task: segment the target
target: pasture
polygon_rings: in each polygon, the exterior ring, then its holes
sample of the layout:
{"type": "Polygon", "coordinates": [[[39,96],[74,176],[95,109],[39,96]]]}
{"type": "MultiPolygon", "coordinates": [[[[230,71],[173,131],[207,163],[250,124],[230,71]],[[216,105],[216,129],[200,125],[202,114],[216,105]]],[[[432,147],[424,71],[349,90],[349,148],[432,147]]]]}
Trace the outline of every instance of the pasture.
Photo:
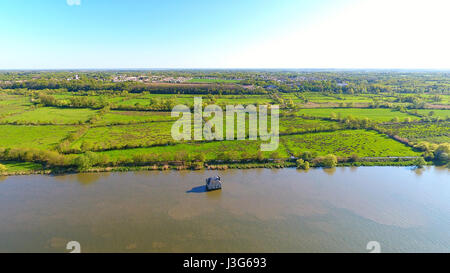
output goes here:
{"type": "MultiPolygon", "coordinates": [[[[139,155],[151,155],[155,161],[160,161],[183,160],[196,158],[200,155],[204,155],[206,161],[250,160],[254,160],[257,157],[260,150],[261,141],[239,140],[241,141],[219,141],[182,144],[163,146],[158,146],[146,148],[141,148],[121,150],[116,150],[100,152],[98,154],[107,155],[110,159],[123,161],[130,160],[139,155]]],[[[270,152],[261,152],[262,158],[266,159],[275,157],[280,158],[286,158],[290,156],[284,146],[280,145],[276,151],[270,152]]]]}
{"type": "Polygon", "coordinates": [[[389,122],[393,119],[398,117],[401,122],[408,118],[412,120],[416,120],[420,119],[419,117],[391,109],[377,108],[373,109],[365,108],[313,108],[311,109],[302,109],[297,112],[297,114],[318,117],[326,118],[330,118],[333,112],[338,118],[346,118],[350,116],[354,118],[361,119],[367,118],[370,120],[378,122],[389,122]]]}
{"type": "Polygon", "coordinates": [[[384,128],[394,131],[392,133],[408,140],[416,143],[421,141],[425,141],[440,144],[438,143],[443,143],[450,142],[450,122],[446,122],[430,123],[429,122],[425,123],[391,124],[383,125],[384,128]]]}
{"type": "Polygon", "coordinates": [[[51,125],[39,126],[17,125],[0,125],[0,148],[29,148],[52,149],[63,139],[76,130],[76,127],[72,126],[61,126],[51,125]]]}
{"type": "Polygon", "coordinates": [[[445,119],[450,118],[450,108],[449,110],[437,109],[418,109],[417,112],[422,115],[435,118],[438,117],[442,119],[445,119]]]}
{"type": "Polygon", "coordinates": [[[102,116],[101,120],[95,123],[95,125],[117,125],[139,123],[154,122],[169,121],[173,121],[177,119],[176,117],[171,117],[171,112],[164,112],[130,111],[111,111],[106,113],[106,114],[102,116]]]}
{"type": "Polygon", "coordinates": [[[154,122],[152,123],[134,124],[128,125],[106,126],[90,128],[84,135],[72,144],[72,149],[93,150],[130,147],[143,146],[151,146],[157,144],[164,144],[171,140],[172,140],[171,133],[172,122],[154,122]]]}
{"type": "Polygon", "coordinates": [[[36,109],[11,116],[2,119],[1,122],[20,124],[81,124],[85,123],[98,112],[92,109],[80,108],[65,108],[45,107],[41,107],[36,109]]]}
{"type": "Polygon", "coordinates": [[[296,154],[307,151],[312,152],[317,152],[318,155],[334,154],[334,155],[347,157],[355,154],[361,157],[375,157],[398,156],[418,156],[421,154],[414,151],[409,147],[386,136],[373,131],[359,130],[340,130],[342,131],[316,133],[287,136],[282,136],[281,141],[291,153],[296,154]]]}

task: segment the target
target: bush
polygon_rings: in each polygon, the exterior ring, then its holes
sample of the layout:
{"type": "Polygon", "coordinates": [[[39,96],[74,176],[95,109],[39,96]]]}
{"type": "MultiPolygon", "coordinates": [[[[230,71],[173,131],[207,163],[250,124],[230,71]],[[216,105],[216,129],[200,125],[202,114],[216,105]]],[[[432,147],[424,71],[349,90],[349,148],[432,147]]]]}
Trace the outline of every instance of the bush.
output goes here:
{"type": "Polygon", "coordinates": [[[423,166],[427,164],[423,157],[421,157],[417,158],[414,162],[414,165],[418,168],[423,168],[423,166]]]}
{"type": "Polygon", "coordinates": [[[298,159],[297,162],[297,168],[300,169],[308,170],[310,167],[310,165],[308,161],[304,161],[303,159],[298,159]]]}
{"type": "Polygon", "coordinates": [[[200,154],[196,154],[194,157],[195,161],[201,162],[205,162],[206,158],[205,154],[203,153],[198,153],[200,154]]]}
{"type": "Polygon", "coordinates": [[[89,158],[85,155],[80,155],[74,159],[74,165],[78,167],[76,168],[81,171],[86,170],[92,167],[92,163],[89,158]]]}
{"type": "Polygon", "coordinates": [[[450,145],[449,143],[445,143],[439,145],[434,152],[435,158],[437,160],[445,164],[449,162],[450,145]]]}
{"type": "Polygon", "coordinates": [[[81,171],[86,170],[92,167],[92,166],[101,165],[105,165],[109,163],[109,159],[107,155],[102,155],[91,152],[87,152],[83,155],[81,155],[75,158],[73,164],[78,167],[76,168],[81,171]]]}
{"type": "Polygon", "coordinates": [[[298,156],[298,158],[300,158],[306,161],[311,161],[313,159],[317,156],[317,152],[310,153],[312,152],[308,151],[304,151],[306,152],[301,152],[298,156]]]}
{"type": "Polygon", "coordinates": [[[317,166],[329,168],[334,167],[337,165],[337,158],[336,156],[332,154],[328,154],[328,155],[320,157],[315,158],[313,161],[314,165],[317,166]]]}
{"type": "Polygon", "coordinates": [[[7,170],[6,166],[5,166],[2,164],[0,164],[0,173],[6,172],[7,170]]]}
{"type": "Polygon", "coordinates": [[[359,156],[356,154],[352,154],[350,157],[350,161],[353,162],[357,162],[359,160],[359,156]]]}

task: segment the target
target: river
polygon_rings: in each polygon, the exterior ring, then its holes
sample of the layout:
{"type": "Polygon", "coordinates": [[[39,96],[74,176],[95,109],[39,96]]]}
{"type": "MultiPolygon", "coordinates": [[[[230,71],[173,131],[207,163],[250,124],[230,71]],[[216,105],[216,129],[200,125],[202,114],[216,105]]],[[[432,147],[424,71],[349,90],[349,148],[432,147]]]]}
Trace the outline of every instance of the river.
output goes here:
{"type": "Polygon", "coordinates": [[[82,252],[367,252],[366,246],[369,241],[378,241],[382,252],[450,252],[450,170],[433,166],[415,170],[410,167],[342,167],[333,169],[312,169],[306,172],[294,169],[264,169],[209,171],[152,171],[113,173],[73,174],[53,176],[41,175],[0,177],[0,252],[68,252],[65,245],[70,241],[80,242],[82,252]],[[204,183],[205,178],[219,173],[225,183],[222,191],[205,192],[204,183]]]}

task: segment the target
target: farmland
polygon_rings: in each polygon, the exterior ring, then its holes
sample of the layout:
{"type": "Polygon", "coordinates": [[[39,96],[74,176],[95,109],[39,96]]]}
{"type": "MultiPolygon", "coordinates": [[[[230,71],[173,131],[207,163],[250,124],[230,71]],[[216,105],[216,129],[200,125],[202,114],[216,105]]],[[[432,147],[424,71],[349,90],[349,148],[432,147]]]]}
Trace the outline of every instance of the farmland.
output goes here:
{"type": "MultiPolygon", "coordinates": [[[[287,76],[281,72],[240,72],[238,76],[230,72],[215,72],[213,77],[195,72],[187,83],[164,83],[156,84],[100,82],[88,72],[80,72],[81,80],[68,82],[58,71],[45,75],[53,81],[34,80],[42,74],[37,73],[26,74],[0,75],[0,106],[0,163],[9,173],[41,171],[88,171],[92,169],[131,168],[149,167],[154,168],[204,168],[215,165],[247,167],[254,166],[270,167],[305,166],[305,160],[313,166],[325,166],[327,161],[334,165],[411,165],[416,158],[424,157],[428,164],[446,165],[448,161],[450,135],[448,78],[438,73],[422,78],[416,74],[407,75],[425,89],[413,90],[403,81],[396,81],[395,75],[387,79],[385,74],[370,74],[371,79],[377,79],[377,85],[360,84],[359,74],[315,73],[313,80],[304,80],[310,74],[305,74],[296,82],[292,75],[287,76]],[[225,111],[226,105],[280,105],[279,128],[280,140],[276,151],[261,151],[261,144],[269,142],[261,140],[248,140],[250,115],[246,115],[246,140],[233,141],[225,140],[205,141],[207,139],[173,140],[170,129],[179,117],[171,117],[171,110],[177,103],[193,108],[195,97],[202,97],[203,106],[215,104],[225,111]],[[317,80],[316,76],[340,81],[344,77],[349,84],[333,85],[328,81],[317,80]],[[9,79],[20,79],[20,84],[4,83],[9,79]],[[429,77],[439,79],[440,85],[428,81],[429,77]]],[[[117,78],[113,72],[103,72],[102,79],[117,78]]],[[[160,76],[167,72],[151,72],[160,76]]],[[[203,125],[211,118],[203,117],[203,125]]],[[[268,129],[272,126],[269,114],[268,129]]],[[[227,127],[224,121],[224,136],[227,127]]],[[[173,77],[177,72],[169,72],[173,77]]]]}
{"type": "Polygon", "coordinates": [[[334,132],[324,132],[283,137],[281,140],[288,150],[295,154],[307,151],[312,152],[316,152],[320,155],[334,154],[334,155],[346,157],[356,154],[360,157],[373,157],[404,156],[418,156],[421,154],[414,151],[404,144],[397,142],[388,137],[372,131],[358,130],[343,130],[334,132]]]}
{"type": "Polygon", "coordinates": [[[403,121],[408,118],[414,120],[420,119],[416,116],[390,109],[386,109],[378,108],[376,109],[362,108],[315,108],[313,109],[301,109],[297,114],[317,117],[321,117],[330,118],[333,114],[337,117],[345,118],[350,117],[361,119],[367,118],[374,121],[379,122],[389,122],[397,118],[401,121],[403,121]]]}
{"type": "Polygon", "coordinates": [[[450,142],[450,122],[437,122],[435,123],[423,123],[401,124],[392,124],[384,125],[385,128],[393,131],[393,135],[394,134],[413,142],[418,142],[425,141],[433,143],[446,143],[450,142]]]}
{"type": "Polygon", "coordinates": [[[39,108],[29,111],[7,117],[1,120],[2,123],[17,124],[82,124],[87,122],[89,118],[93,117],[95,115],[96,111],[89,109],[64,109],[49,107],[44,108],[39,108]]]}
{"type": "Polygon", "coordinates": [[[0,125],[0,131],[1,147],[6,148],[18,148],[16,147],[25,148],[36,148],[49,149],[53,148],[72,132],[76,130],[76,128],[69,126],[55,126],[51,125],[41,126],[17,125],[0,125]]]}

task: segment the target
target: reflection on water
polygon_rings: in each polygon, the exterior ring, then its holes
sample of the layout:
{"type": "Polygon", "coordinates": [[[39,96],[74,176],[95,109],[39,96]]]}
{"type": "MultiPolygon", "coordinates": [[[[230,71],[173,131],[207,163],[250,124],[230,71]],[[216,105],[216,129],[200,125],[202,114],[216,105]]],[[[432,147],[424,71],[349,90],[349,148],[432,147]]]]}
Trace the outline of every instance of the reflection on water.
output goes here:
{"type": "Polygon", "coordinates": [[[99,172],[95,173],[79,173],[70,175],[64,174],[59,174],[51,176],[57,181],[66,182],[73,182],[75,181],[82,185],[86,186],[98,181],[103,178],[105,178],[109,177],[110,173],[108,172],[99,172]],[[76,179],[73,178],[75,177],[76,179]]]}
{"type": "Polygon", "coordinates": [[[105,178],[109,177],[110,173],[106,172],[103,172],[99,173],[92,173],[86,174],[82,173],[76,174],[78,182],[83,185],[89,185],[101,179],[101,178],[105,178]]]}
{"type": "Polygon", "coordinates": [[[326,174],[331,175],[333,175],[336,171],[337,168],[323,168],[323,170],[326,174]]]}
{"type": "Polygon", "coordinates": [[[231,252],[259,251],[264,252],[315,252],[319,251],[334,252],[351,251],[366,252],[365,245],[370,241],[380,241],[383,251],[431,251],[450,252],[450,186],[448,169],[433,167],[419,169],[408,167],[350,167],[348,168],[312,169],[306,171],[291,169],[265,169],[210,171],[182,171],[74,174],[54,176],[37,175],[9,177],[0,184],[0,251],[65,252],[65,243],[73,240],[81,242],[83,251],[91,252],[108,251],[131,252],[206,252],[210,251],[231,252]],[[207,192],[204,185],[205,178],[219,173],[223,181],[223,190],[207,192]]]}

